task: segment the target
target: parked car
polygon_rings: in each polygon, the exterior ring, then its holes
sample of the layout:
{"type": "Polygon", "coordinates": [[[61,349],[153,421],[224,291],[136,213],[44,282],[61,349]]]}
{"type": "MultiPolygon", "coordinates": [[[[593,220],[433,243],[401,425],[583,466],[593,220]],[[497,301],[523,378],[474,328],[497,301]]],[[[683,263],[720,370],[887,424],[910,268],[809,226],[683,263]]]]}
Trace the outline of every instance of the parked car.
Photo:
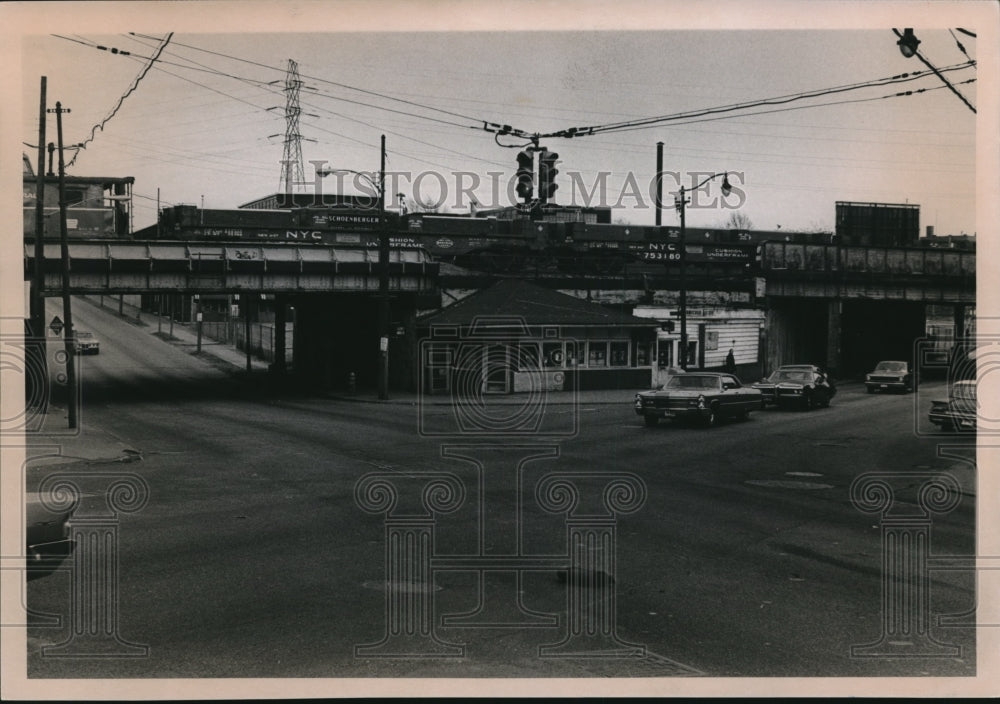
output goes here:
{"type": "Polygon", "coordinates": [[[26,496],[25,524],[27,567],[29,579],[46,575],[59,566],[75,550],[75,542],[70,538],[72,509],[54,513],[43,504],[40,494],[30,491],[26,496]]]}
{"type": "Polygon", "coordinates": [[[933,400],[929,413],[929,419],[931,423],[938,425],[944,430],[975,430],[977,423],[977,409],[976,382],[971,380],[953,382],[949,389],[949,396],[947,400],[933,400]]]}
{"type": "Polygon", "coordinates": [[[894,390],[908,392],[913,391],[913,379],[912,370],[908,361],[881,361],[876,366],[874,370],[866,375],[865,383],[868,393],[873,393],[877,390],[883,391],[894,390]]]}
{"type": "Polygon", "coordinates": [[[752,385],[756,389],[762,392],[762,406],[768,404],[781,405],[795,403],[810,408],[816,405],[828,406],[832,398],[836,393],[836,388],[832,381],[819,367],[811,364],[782,365],[768,377],[752,385]]]}
{"type": "Polygon", "coordinates": [[[92,332],[84,331],[76,331],[74,336],[75,338],[75,352],[80,355],[87,354],[99,354],[100,350],[100,344],[92,332]]]}
{"type": "Polygon", "coordinates": [[[721,418],[730,417],[746,419],[751,411],[761,407],[761,394],[759,390],[743,386],[735,376],[728,374],[691,372],[670,377],[661,388],[636,394],[634,404],[636,414],[643,416],[646,426],[656,426],[661,418],[699,421],[707,426],[714,426],[721,418]]]}

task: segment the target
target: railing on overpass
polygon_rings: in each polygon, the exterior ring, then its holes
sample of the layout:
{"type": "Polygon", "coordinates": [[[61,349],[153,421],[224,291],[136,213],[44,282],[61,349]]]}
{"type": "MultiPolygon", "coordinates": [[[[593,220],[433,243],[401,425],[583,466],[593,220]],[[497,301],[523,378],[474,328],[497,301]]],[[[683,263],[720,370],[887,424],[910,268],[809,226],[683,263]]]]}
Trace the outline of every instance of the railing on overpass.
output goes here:
{"type": "MultiPolygon", "coordinates": [[[[77,293],[114,291],[135,292],[167,290],[176,291],[221,291],[264,290],[277,292],[334,291],[373,291],[378,289],[379,266],[377,250],[360,247],[272,244],[212,244],[167,242],[73,241],[69,246],[72,290],[77,293]]],[[[396,291],[425,291],[435,288],[438,265],[423,249],[392,248],[389,254],[390,289],[396,291]]],[[[61,291],[61,252],[58,244],[46,243],[44,247],[44,290],[51,293],[61,291]]],[[[24,246],[25,278],[30,278],[34,265],[34,245],[27,241],[24,246]]]]}
{"type": "Polygon", "coordinates": [[[976,292],[976,261],[974,252],[920,247],[868,247],[778,242],[766,242],[763,249],[760,274],[765,282],[767,296],[827,298],[883,299],[959,303],[974,303],[976,292]]]}

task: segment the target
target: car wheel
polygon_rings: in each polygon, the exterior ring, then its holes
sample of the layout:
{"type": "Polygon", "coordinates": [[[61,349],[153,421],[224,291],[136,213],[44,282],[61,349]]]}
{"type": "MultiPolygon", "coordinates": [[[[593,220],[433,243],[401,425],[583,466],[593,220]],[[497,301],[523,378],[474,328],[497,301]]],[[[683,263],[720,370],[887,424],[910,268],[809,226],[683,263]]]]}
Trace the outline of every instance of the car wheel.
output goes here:
{"type": "Polygon", "coordinates": [[[742,408],[736,416],[739,421],[745,421],[749,419],[750,411],[748,408],[742,408]]]}
{"type": "Polygon", "coordinates": [[[645,425],[648,427],[657,427],[659,419],[655,416],[651,415],[645,415],[644,418],[645,425]]]}
{"type": "Polygon", "coordinates": [[[803,407],[805,411],[809,411],[813,409],[814,405],[813,396],[811,392],[805,392],[803,399],[803,407]]]}
{"type": "Polygon", "coordinates": [[[831,394],[825,393],[821,396],[820,405],[824,408],[829,408],[831,399],[831,394]]]}
{"type": "Polygon", "coordinates": [[[866,387],[867,393],[872,394],[875,392],[874,388],[869,386],[870,387],[866,387]]]}

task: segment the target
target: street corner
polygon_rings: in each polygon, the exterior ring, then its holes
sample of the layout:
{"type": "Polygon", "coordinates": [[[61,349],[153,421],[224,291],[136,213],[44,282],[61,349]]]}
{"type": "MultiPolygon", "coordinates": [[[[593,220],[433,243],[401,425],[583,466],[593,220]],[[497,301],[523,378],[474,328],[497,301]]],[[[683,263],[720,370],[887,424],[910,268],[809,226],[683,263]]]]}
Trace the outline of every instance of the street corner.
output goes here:
{"type": "MultiPolygon", "coordinates": [[[[51,436],[43,432],[26,435],[26,457],[29,468],[76,463],[102,464],[109,463],[128,463],[142,460],[142,452],[108,431],[84,422],[80,424],[75,435],[69,436],[51,436]]],[[[66,425],[66,413],[57,411],[47,414],[43,430],[58,424],[66,425]]]]}

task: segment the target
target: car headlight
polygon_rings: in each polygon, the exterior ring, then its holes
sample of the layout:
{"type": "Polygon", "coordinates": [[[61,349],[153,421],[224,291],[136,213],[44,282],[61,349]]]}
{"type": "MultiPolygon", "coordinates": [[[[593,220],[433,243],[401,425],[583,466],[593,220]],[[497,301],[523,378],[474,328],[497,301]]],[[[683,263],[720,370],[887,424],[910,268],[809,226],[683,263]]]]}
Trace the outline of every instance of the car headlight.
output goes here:
{"type": "Polygon", "coordinates": [[[703,395],[699,395],[696,402],[697,408],[702,409],[706,408],[705,407],[705,398],[703,395]]]}

